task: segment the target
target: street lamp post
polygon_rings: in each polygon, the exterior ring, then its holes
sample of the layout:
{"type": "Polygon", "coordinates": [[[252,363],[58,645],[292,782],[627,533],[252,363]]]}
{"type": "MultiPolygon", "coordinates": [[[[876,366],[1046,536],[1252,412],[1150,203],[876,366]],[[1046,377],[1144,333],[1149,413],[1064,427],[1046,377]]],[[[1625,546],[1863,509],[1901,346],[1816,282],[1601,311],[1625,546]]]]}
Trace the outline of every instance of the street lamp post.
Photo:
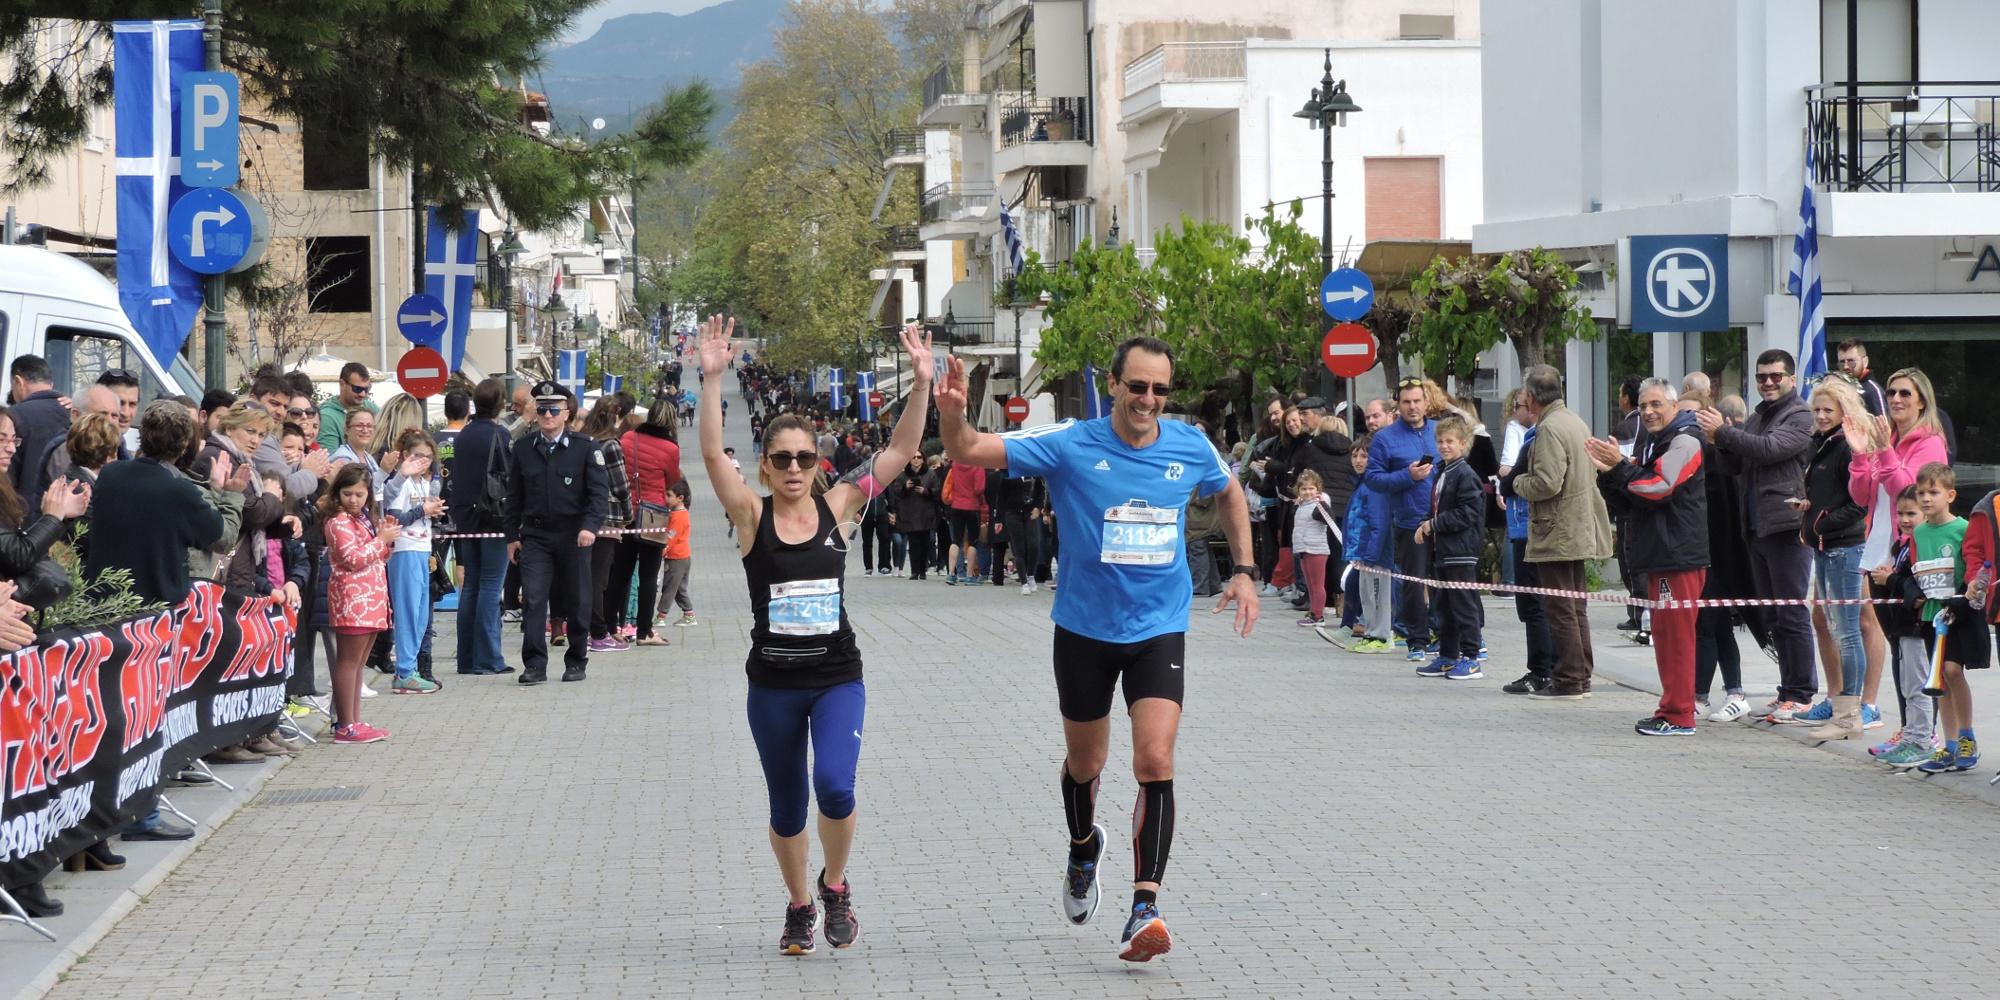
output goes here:
{"type": "Polygon", "coordinates": [[[510,228],[505,231],[501,245],[493,251],[500,257],[502,273],[500,299],[504,315],[503,323],[505,379],[510,401],[517,382],[516,367],[516,353],[512,275],[516,259],[525,249],[514,230],[510,228]]]}
{"type": "MultiPolygon", "coordinates": [[[[1333,156],[1332,129],[1346,126],[1348,114],[1362,110],[1347,93],[1346,80],[1334,80],[1331,64],[1331,48],[1324,49],[1324,71],[1322,79],[1305,104],[1294,116],[1309,121],[1309,127],[1322,131],[1322,276],[1329,275],[1334,271],[1332,246],[1333,156]]],[[[1322,397],[1332,396],[1333,374],[1322,369],[1320,380],[1322,397]]],[[[1348,403],[1350,428],[1354,411],[1351,380],[1345,398],[1348,403]]]]}

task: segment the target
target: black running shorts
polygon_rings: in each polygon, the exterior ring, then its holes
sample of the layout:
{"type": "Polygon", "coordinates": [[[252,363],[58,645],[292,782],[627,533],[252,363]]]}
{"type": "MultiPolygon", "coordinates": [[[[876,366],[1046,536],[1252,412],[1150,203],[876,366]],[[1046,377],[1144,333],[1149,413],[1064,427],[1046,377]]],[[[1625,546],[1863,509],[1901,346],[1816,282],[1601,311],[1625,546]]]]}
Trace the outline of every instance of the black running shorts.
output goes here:
{"type": "Polygon", "coordinates": [[[1123,693],[1128,709],[1141,698],[1165,698],[1182,705],[1184,695],[1185,633],[1167,633],[1135,643],[1110,643],[1090,638],[1057,626],[1054,631],[1054,669],[1062,717],[1073,722],[1092,722],[1108,716],[1115,691],[1123,677],[1123,693]]]}

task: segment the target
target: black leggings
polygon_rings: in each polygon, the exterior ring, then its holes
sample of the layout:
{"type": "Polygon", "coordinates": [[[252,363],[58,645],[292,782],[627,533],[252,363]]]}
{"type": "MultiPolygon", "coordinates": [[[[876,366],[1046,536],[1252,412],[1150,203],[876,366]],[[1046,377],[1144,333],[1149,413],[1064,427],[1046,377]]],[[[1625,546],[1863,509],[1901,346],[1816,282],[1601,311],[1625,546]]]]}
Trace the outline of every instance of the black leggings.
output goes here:
{"type": "Polygon", "coordinates": [[[929,565],[934,534],[929,528],[905,532],[911,578],[922,579],[926,577],[926,571],[929,565]]]}
{"type": "Polygon", "coordinates": [[[660,573],[665,547],[641,542],[638,536],[627,535],[619,540],[611,571],[610,592],[619,595],[614,607],[608,609],[621,624],[625,605],[623,596],[629,592],[634,574],[638,575],[638,617],[635,623],[638,636],[644,638],[654,634],[654,618],[658,603],[660,573]]]}

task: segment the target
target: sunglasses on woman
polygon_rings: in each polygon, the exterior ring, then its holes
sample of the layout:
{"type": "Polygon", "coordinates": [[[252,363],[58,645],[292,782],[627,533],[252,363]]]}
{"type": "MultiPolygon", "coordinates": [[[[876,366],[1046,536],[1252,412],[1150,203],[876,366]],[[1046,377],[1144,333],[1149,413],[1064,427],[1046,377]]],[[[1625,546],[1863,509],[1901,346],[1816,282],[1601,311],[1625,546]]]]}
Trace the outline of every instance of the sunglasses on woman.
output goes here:
{"type": "Polygon", "coordinates": [[[818,467],[819,457],[816,452],[804,451],[795,453],[775,451],[767,453],[765,457],[775,469],[784,470],[794,468],[804,470],[818,467]]]}

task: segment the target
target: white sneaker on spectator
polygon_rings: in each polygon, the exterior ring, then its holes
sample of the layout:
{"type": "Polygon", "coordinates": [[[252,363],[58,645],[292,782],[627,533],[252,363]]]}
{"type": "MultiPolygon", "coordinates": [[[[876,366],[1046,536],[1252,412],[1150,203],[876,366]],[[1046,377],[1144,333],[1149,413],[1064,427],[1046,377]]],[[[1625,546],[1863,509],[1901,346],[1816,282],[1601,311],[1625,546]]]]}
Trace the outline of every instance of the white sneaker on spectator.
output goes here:
{"type": "Polygon", "coordinates": [[[360,688],[360,698],[367,699],[377,697],[378,693],[376,690],[364,683],[360,688]]]}
{"type": "Polygon", "coordinates": [[[1035,592],[1035,585],[1033,581],[1028,581],[1021,584],[1020,593],[1023,595],[1029,595],[1035,592]]]}
{"type": "Polygon", "coordinates": [[[1695,703],[1695,709],[1694,713],[1697,719],[1705,718],[1710,714],[1711,708],[1710,703],[1704,699],[1697,699],[1695,703]]]}
{"type": "Polygon", "coordinates": [[[1770,702],[1750,712],[1751,719],[1765,719],[1772,715],[1779,707],[1782,703],[1774,697],[1770,702]]]}
{"type": "Polygon", "coordinates": [[[1731,695],[1722,706],[1707,716],[1707,721],[1714,722],[1728,722],[1735,721],[1750,713],[1751,709],[1747,698],[1741,695],[1731,695]]]}

